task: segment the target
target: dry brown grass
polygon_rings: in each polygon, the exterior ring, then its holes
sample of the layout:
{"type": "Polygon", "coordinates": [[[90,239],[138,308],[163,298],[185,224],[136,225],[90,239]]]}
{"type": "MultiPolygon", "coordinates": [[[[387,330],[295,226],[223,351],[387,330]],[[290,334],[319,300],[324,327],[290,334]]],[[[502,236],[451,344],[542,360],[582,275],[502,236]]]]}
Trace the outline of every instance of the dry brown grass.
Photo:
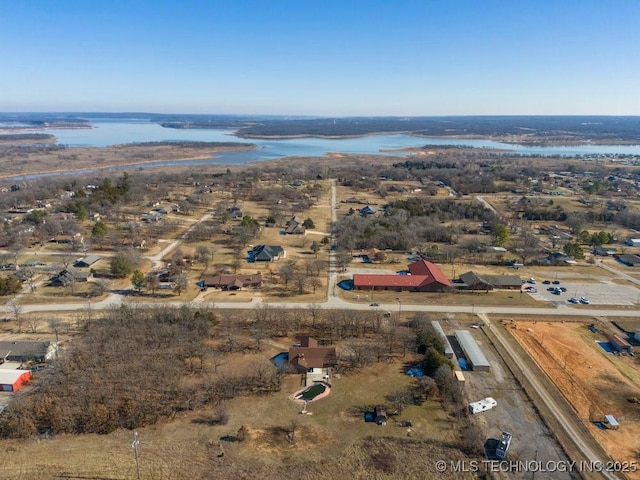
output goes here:
{"type": "MultiPolygon", "coordinates": [[[[438,402],[430,401],[421,406],[410,406],[400,419],[411,419],[413,426],[410,438],[406,429],[390,422],[384,428],[363,421],[361,407],[384,402],[384,395],[413,381],[403,373],[402,363],[374,365],[359,372],[335,378],[330,396],[308,405],[311,416],[299,415],[300,407],[290,397],[300,386],[300,378],[296,375],[286,377],[281,392],[259,397],[240,397],[227,403],[228,425],[216,425],[210,421],[216,413],[212,410],[187,412],[170,421],[139,429],[141,477],[145,479],[200,479],[255,478],[277,479],[322,478],[428,478],[435,477],[434,459],[462,459],[460,452],[452,445],[458,440],[458,425],[444,413],[438,402]],[[242,424],[249,430],[246,442],[230,442],[223,439],[235,437],[242,424]],[[293,421],[297,422],[294,442],[285,439],[293,421]]],[[[119,430],[109,435],[61,435],[45,440],[0,440],[0,478],[27,480],[56,477],[116,479],[135,478],[135,464],[131,447],[132,432],[119,430]]],[[[246,355],[233,354],[219,370],[240,372],[264,361],[280,350],[269,346],[265,351],[246,355]]]]}
{"type": "MultiPolygon", "coordinates": [[[[22,153],[18,161],[10,156],[5,156],[0,163],[0,171],[2,171],[2,177],[39,173],[47,173],[91,168],[95,169],[99,168],[104,169],[119,165],[132,165],[157,162],[165,160],[175,161],[202,158],[210,158],[213,151],[245,150],[247,148],[206,148],[182,147],[167,145],[161,146],[130,147],[124,146],[100,147],[76,147],[62,151],[36,152],[22,153]]],[[[220,165],[219,169],[223,169],[220,165]]]]}
{"type": "Polygon", "coordinates": [[[400,308],[399,298],[403,305],[465,305],[490,306],[536,307],[543,308],[548,307],[548,303],[535,300],[530,295],[516,291],[469,292],[440,293],[424,292],[364,291],[345,291],[337,289],[341,298],[347,301],[355,303],[370,303],[393,304],[400,308]]]}

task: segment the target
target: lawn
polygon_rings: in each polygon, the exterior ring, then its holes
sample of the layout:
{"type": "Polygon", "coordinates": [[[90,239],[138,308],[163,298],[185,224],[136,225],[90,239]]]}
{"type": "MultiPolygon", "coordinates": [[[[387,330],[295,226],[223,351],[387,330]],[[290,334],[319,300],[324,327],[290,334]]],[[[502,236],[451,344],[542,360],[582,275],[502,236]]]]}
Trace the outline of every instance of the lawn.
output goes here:
{"type": "Polygon", "coordinates": [[[415,292],[371,291],[345,291],[338,288],[339,295],[343,300],[355,303],[369,303],[390,304],[397,305],[401,311],[401,305],[398,300],[405,305],[456,305],[534,307],[544,308],[549,306],[546,302],[539,302],[526,293],[520,294],[520,291],[466,292],[445,293],[415,292]]]}

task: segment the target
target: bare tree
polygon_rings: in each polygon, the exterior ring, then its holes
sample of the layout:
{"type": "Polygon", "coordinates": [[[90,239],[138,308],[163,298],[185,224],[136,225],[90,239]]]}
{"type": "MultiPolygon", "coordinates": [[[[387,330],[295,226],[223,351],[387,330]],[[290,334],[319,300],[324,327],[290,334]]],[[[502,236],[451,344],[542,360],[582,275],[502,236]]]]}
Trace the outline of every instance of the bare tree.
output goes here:
{"type": "Polygon", "coordinates": [[[305,275],[301,274],[296,274],[293,279],[293,280],[295,284],[297,293],[300,295],[304,294],[307,281],[307,277],[305,275]]]}
{"type": "Polygon", "coordinates": [[[294,279],[295,273],[295,263],[290,261],[291,262],[287,262],[280,267],[278,271],[278,275],[285,285],[285,289],[289,288],[288,287],[288,283],[294,279]]]}
{"type": "Polygon", "coordinates": [[[28,267],[23,270],[23,274],[25,277],[32,293],[35,292],[36,288],[34,281],[35,273],[34,269],[30,267],[28,267]]]}
{"type": "Polygon", "coordinates": [[[388,401],[398,414],[401,414],[405,407],[413,403],[414,401],[414,395],[412,389],[409,387],[404,387],[396,389],[386,396],[385,399],[388,401]]]}
{"type": "Polygon", "coordinates": [[[310,303],[306,306],[311,316],[312,322],[312,326],[315,327],[321,311],[321,305],[317,303],[310,303]]]}
{"type": "Polygon", "coordinates": [[[195,256],[196,260],[204,265],[204,270],[206,271],[209,265],[213,258],[213,254],[211,250],[208,246],[200,245],[196,249],[195,256]]]}
{"type": "Polygon", "coordinates": [[[482,454],[484,450],[484,440],[486,437],[480,427],[476,424],[468,423],[464,429],[462,439],[462,450],[469,455],[475,455],[482,454]]]}
{"type": "Polygon", "coordinates": [[[183,273],[177,276],[174,281],[174,291],[177,292],[178,296],[180,296],[182,292],[183,291],[187,289],[189,285],[189,281],[187,276],[183,273]]]}
{"type": "Polygon", "coordinates": [[[362,367],[367,366],[373,363],[375,359],[373,353],[370,342],[354,339],[346,343],[346,361],[353,367],[362,367]]]}
{"type": "Polygon", "coordinates": [[[14,320],[17,328],[18,328],[18,333],[22,333],[22,326],[23,322],[22,311],[23,311],[22,306],[18,304],[15,300],[11,300],[7,305],[13,315],[14,320]]]}
{"type": "Polygon", "coordinates": [[[56,339],[56,344],[59,340],[59,332],[62,327],[65,324],[60,319],[55,317],[51,317],[48,321],[48,326],[50,330],[51,331],[55,333],[56,339]]]}
{"type": "Polygon", "coordinates": [[[145,278],[145,281],[146,287],[150,290],[152,295],[155,296],[156,292],[159,287],[160,282],[157,276],[154,272],[150,272],[145,278]]]}
{"type": "Polygon", "coordinates": [[[98,295],[102,295],[106,293],[110,288],[110,284],[107,280],[103,279],[98,279],[93,282],[96,288],[96,292],[98,295]]]}
{"type": "Polygon", "coordinates": [[[37,316],[33,315],[32,315],[28,317],[27,321],[29,325],[32,334],[38,333],[37,332],[37,328],[40,324],[41,322],[41,318],[37,316]]]}
{"type": "Polygon", "coordinates": [[[321,286],[322,284],[321,280],[318,277],[314,276],[310,278],[309,282],[313,290],[313,293],[316,293],[317,288],[321,286]]]}
{"type": "Polygon", "coordinates": [[[74,253],[69,251],[65,251],[61,256],[60,254],[60,259],[63,269],[67,269],[74,261],[76,257],[74,253]]]}

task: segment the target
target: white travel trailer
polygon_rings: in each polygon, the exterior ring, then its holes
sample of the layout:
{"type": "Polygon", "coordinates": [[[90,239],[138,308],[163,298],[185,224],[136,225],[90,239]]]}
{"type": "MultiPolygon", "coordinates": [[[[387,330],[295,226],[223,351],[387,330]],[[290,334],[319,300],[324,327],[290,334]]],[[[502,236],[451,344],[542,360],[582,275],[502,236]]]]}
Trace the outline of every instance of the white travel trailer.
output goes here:
{"type": "Polygon", "coordinates": [[[479,401],[470,403],[469,408],[471,414],[475,414],[490,410],[490,409],[494,408],[497,404],[496,400],[491,397],[487,397],[479,401]]]}

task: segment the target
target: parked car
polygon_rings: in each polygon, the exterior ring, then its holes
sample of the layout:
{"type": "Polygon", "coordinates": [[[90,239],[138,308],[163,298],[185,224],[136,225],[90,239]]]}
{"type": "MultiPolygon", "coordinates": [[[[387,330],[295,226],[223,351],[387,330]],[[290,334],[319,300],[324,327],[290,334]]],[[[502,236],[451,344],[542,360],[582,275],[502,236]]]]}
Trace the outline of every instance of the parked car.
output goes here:
{"type": "Polygon", "coordinates": [[[590,304],[590,301],[585,297],[581,297],[580,300],[579,300],[581,304],[590,304]]]}
{"type": "Polygon", "coordinates": [[[377,307],[380,305],[377,303],[371,303],[370,306],[373,307],[377,307]]]}
{"type": "Polygon", "coordinates": [[[560,281],[558,280],[554,280],[552,283],[555,285],[559,285],[560,283],[560,281]]]}
{"type": "Polygon", "coordinates": [[[562,291],[559,289],[554,289],[552,292],[552,294],[557,295],[561,295],[562,291]]]}
{"type": "Polygon", "coordinates": [[[532,284],[536,284],[536,280],[533,278],[529,278],[527,281],[527,283],[532,284]]]}
{"type": "Polygon", "coordinates": [[[560,287],[560,289],[562,292],[566,292],[568,290],[564,287],[560,287]]]}
{"type": "Polygon", "coordinates": [[[547,285],[551,283],[549,280],[544,280],[542,283],[547,285]]]}
{"type": "Polygon", "coordinates": [[[567,300],[570,303],[575,304],[579,303],[579,301],[576,297],[572,297],[567,300]]]}

